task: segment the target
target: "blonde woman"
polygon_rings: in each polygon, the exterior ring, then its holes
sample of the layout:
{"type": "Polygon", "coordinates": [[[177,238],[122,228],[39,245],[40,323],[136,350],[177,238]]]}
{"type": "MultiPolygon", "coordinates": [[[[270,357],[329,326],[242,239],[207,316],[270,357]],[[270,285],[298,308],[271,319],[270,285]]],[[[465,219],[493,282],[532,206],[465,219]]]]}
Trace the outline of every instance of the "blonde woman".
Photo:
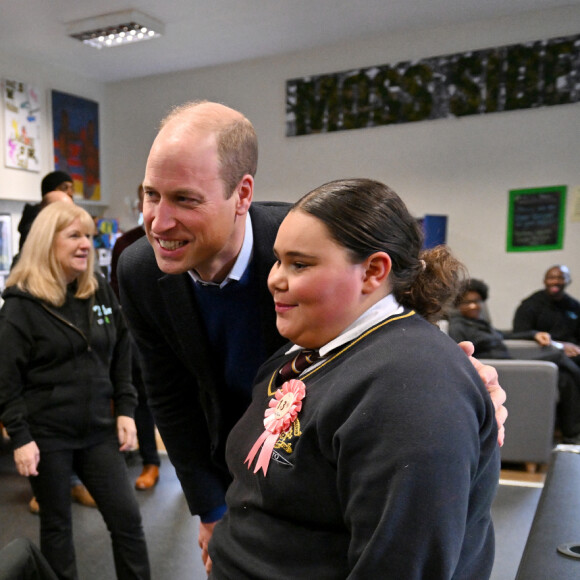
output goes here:
{"type": "Polygon", "coordinates": [[[41,549],[60,579],[77,579],[71,519],[70,474],[75,471],[93,496],[111,534],[117,578],[150,578],[147,549],[138,506],[128,476],[122,453],[135,445],[136,433],[133,415],[137,396],[130,379],[130,351],[128,331],[113,293],[105,280],[94,273],[93,220],[85,210],[73,204],[58,201],[44,209],[35,220],[18,262],[8,278],[0,318],[0,343],[11,346],[0,351],[0,417],[13,441],[15,462],[19,473],[28,477],[40,505],[41,549]]]}

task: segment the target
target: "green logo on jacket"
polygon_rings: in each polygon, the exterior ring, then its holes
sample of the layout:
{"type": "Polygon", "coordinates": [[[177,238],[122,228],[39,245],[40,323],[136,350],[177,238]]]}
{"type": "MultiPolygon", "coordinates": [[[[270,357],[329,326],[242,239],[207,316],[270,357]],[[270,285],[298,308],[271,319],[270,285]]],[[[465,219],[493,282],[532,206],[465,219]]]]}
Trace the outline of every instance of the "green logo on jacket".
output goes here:
{"type": "Polygon", "coordinates": [[[112,313],[112,308],[102,305],[101,306],[97,305],[93,306],[93,310],[97,315],[97,324],[101,325],[106,324],[110,324],[110,319],[109,317],[112,313]]]}

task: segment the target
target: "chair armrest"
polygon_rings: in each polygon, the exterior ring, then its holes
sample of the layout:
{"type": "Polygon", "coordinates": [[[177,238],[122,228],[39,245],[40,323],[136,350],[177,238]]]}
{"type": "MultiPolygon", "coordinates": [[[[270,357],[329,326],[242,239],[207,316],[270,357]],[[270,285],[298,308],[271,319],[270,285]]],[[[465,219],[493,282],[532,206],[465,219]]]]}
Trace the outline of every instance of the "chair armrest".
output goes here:
{"type": "Polygon", "coordinates": [[[508,462],[537,463],[548,463],[552,451],[556,409],[558,397],[558,369],[555,363],[545,361],[500,359],[482,359],[481,362],[495,367],[498,373],[499,381],[507,396],[506,406],[509,414],[506,423],[506,437],[504,445],[501,449],[501,459],[508,462]]]}
{"type": "Polygon", "coordinates": [[[505,339],[504,343],[513,359],[522,359],[524,360],[537,359],[544,353],[555,353],[559,350],[552,346],[540,346],[535,340],[515,339],[505,339]]]}

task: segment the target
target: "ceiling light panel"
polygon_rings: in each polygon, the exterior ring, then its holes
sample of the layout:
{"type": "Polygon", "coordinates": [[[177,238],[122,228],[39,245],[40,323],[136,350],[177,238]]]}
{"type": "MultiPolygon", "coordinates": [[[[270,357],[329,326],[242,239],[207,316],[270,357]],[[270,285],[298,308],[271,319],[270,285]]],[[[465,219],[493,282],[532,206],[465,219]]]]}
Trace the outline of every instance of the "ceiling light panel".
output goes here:
{"type": "Polygon", "coordinates": [[[164,33],[164,25],[155,19],[135,10],[127,10],[70,22],[67,26],[67,34],[72,37],[88,45],[99,49],[130,44],[159,37],[164,33]]]}

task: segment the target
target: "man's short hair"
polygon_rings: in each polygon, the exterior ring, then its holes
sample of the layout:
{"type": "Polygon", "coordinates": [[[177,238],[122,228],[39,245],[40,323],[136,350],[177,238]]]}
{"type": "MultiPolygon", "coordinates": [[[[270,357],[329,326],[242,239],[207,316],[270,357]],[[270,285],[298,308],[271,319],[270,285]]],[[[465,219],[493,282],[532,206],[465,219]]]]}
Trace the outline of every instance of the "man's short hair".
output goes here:
{"type": "MultiPolygon", "coordinates": [[[[220,176],[225,185],[226,197],[229,198],[244,175],[248,174],[254,177],[257,171],[258,153],[258,143],[256,133],[252,123],[242,114],[232,108],[231,111],[237,113],[236,118],[229,120],[225,120],[215,111],[207,110],[207,114],[200,113],[191,124],[191,126],[215,134],[217,143],[220,176]]],[[[192,101],[176,107],[161,121],[160,130],[173,119],[184,117],[197,108],[209,104],[215,104],[208,101],[192,101]]]]}

